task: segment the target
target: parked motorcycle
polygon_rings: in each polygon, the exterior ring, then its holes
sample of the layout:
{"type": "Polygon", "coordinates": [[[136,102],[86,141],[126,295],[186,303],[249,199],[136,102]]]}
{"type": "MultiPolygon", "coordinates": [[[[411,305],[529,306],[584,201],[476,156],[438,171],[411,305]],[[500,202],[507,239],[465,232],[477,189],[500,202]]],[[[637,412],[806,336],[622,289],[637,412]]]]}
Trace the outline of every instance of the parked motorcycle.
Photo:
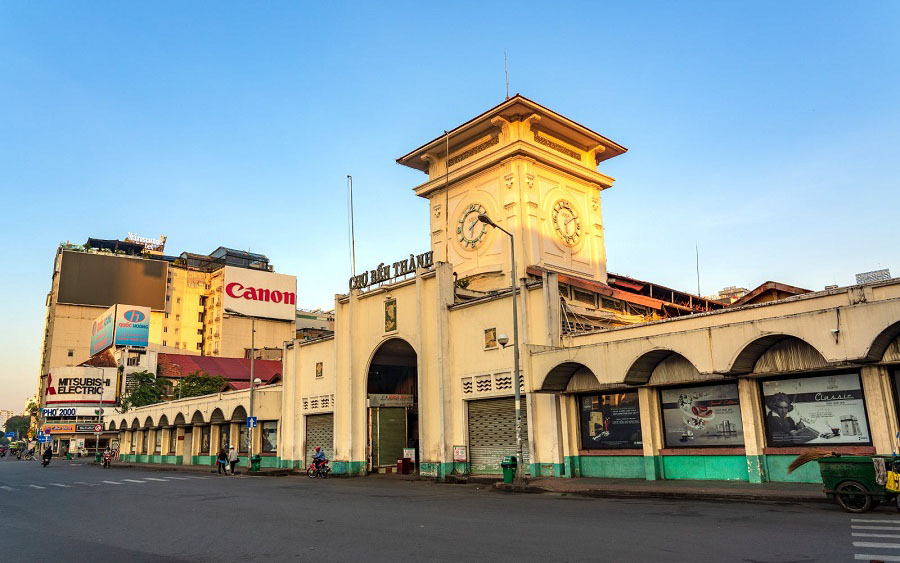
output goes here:
{"type": "Polygon", "coordinates": [[[312,462],[309,466],[307,470],[307,476],[310,478],[319,478],[326,479],[331,471],[331,469],[328,464],[328,460],[325,460],[317,466],[315,462],[312,462]]]}

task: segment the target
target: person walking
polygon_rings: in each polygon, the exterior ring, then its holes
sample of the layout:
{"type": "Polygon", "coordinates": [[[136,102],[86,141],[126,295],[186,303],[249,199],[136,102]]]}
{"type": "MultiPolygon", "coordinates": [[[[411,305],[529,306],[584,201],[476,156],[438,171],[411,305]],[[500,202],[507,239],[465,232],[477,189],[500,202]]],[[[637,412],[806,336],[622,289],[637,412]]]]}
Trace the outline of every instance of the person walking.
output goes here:
{"type": "Polygon", "coordinates": [[[239,458],[234,446],[231,446],[228,453],[228,460],[230,467],[231,475],[234,475],[236,466],[239,460],[239,458]]]}
{"type": "Polygon", "coordinates": [[[227,475],[227,469],[226,465],[227,461],[227,455],[225,452],[224,448],[221,448],[217,456],[217,473],[227,475]]]}

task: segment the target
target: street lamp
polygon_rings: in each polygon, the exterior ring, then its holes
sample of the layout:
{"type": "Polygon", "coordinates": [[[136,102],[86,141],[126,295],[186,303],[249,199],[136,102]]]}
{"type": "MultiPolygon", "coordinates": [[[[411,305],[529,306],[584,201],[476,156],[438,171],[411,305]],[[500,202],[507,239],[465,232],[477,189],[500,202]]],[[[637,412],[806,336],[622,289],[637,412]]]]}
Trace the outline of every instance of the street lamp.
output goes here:
{"type": "Polygon", "coordinates": [[[493,227],[503,232],[509,236],[510,242],[511,261],[512,295],[514,374],[515,406],[516,428],[516,444],[517,466],[515,480],[521,483],[524,462],[523,455],[522,428],[521,401],[519,363],[519,345],[517,311],[517,274],[515,256],[514,236],[509,232],[498,225],[484,213],[479,213],[477,218],[480,222],[493,227]]]}
{"type": "MultiPolygon", "coordinates": [[[[251,319],[251,340],[250,363],[250,380],[249,409],[248,418],[253,418],[253,413],[254,383],[261,380],[254,379],[255,334],[255,317],[250,316],[236,311],[232,309],[226,308],[225,312],[231,315],[251,319]]],[[[248,426],[247,448],[248,456],[247,463],[248,471],[251,466],[252,450],[252,440],[253,428],[248,426]]]]}

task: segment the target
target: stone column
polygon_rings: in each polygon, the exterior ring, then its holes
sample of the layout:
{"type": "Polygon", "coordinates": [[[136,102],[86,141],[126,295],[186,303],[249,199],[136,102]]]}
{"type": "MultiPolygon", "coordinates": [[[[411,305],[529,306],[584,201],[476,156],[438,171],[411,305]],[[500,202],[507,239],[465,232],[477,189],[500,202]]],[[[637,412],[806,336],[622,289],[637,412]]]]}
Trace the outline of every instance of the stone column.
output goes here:
{"type": "Polygon", "coordinates": [[[645,476],[647,480],[656,480],[665,478],[660,452],[664,445],[662,423],[662,417],[659,404],[657,388],[648,387],[639,387],[638,392],[642,433],[645,476]]]}
{"type": "Polygon", "coordinates": [[[764,423],[762,416],[763,411],[758,386],[758,382],[754,379],[743,377],[738,380],[739,399],[749,480],[752,483],[759,483],[767,481],[764,451],[765,444],[764,423]]]}
{"type": "Polygon", "coordinates": [[[889,454],[897,450],[898,446],[895,439],[898,428],[898,418],[888,368],[884,366],[874,365],[861,367],[861,379],[869,425],[869,430],[872,442],[877,454],[889,454]]]}

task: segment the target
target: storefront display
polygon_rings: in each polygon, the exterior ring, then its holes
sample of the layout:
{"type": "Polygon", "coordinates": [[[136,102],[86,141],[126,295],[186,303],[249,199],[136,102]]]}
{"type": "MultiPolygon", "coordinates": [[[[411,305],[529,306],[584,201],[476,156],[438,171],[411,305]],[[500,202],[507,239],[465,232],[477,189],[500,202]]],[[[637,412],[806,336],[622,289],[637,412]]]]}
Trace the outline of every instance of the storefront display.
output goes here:
{"type": "Polygon", "coordinates": [[[743,430],[737,383],[720,385],[687,387],[659,390],[665,431],[665,442],[667,447],[723,446],[727,447],[740,446],[744,444],[743,430]]]}
{"type": "Polygon", "coordinates": [[[762,383],[767,441],[769,446],[789,446],[801,444],[864,445],[871,443],[860,377],[857,373],[848,373],[804,378],[769,380],[762,383]]]}
{"type": "Polygon", "coordinates": [[[585,450],[598,449],[641,448],[642,442],[638,394],[633,392],[589,395],[579,397],[581,428],[581,448],[585,450]]]}

